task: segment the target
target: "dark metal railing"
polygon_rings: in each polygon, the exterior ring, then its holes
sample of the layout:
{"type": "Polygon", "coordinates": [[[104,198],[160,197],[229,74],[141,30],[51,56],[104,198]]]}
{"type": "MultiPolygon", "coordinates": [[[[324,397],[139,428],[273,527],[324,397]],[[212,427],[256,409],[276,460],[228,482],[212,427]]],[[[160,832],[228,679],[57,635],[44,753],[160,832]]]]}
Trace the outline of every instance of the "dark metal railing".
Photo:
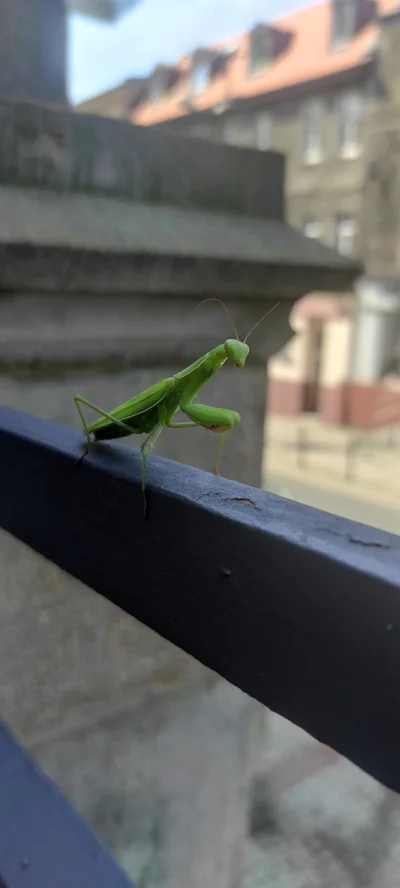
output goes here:
{"type": "Polygon", "coordinates": [[[5,408],[0,409],[0,526],[261,702],[339,752],[393,790],[400,792],[400,538],[153,455],[148,462],[148,519],[144,520],[140,480],[141,460],[138,451],[119,445],[101,445],[79,464],[83,443],[79,432],[5,408]]]}
{"type": "Polygon", "coordinates": [[[0,724],[0,888],[71,888],[134,888],[133,884],[51,781],[47,778],[1,722],[0,724]]]}

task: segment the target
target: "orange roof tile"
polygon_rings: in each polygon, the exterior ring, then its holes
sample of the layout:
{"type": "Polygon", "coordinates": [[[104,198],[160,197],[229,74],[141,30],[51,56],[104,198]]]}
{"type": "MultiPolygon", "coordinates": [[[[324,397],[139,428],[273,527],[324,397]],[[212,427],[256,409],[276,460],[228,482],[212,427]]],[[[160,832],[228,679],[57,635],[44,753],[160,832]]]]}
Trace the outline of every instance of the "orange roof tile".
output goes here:
{"type": "MultiPolygon", "coordinates": [[[[304,7],[270,23],[275,27],[291,33],[292,37],[286,49],[279,54],[276,59],[261,72],[253,76],[248,71],[250,40],[249,32],[236,38],[224,41],[213,48],[220,49],[234,43],[238,49],[226,65],[223,73],[213,77],[205,91],[192,99],[195,110],[200,111],[234,98],[239,99],[274,92],[289,86],[328,76],[358,67],[370,59],[379,26],[375,21],[367,25],[341,49],[332,50],[330,46],[330,34],[332,7],[331,0],[304,7]]],[[[188,92],[188,77],[191,66],[191,55],[186,55],[176,62],[176,67],[183,74],[176,85],[158,102],[144,102],[135,109],[131,118],[133,122],[146,125],[186,115],[188,110],[183,101],[188,92]]],[[[378,0],[379,15],[386,15],[400,7],[398,0],[378,0]]]]}

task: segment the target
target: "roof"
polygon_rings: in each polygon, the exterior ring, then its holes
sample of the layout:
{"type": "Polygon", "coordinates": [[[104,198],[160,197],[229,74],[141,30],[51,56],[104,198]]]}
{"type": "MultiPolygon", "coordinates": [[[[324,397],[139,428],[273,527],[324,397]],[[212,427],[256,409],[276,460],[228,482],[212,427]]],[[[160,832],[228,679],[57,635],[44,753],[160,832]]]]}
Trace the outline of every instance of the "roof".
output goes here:
{"type": "Polygon", "coordinates": [[[102,114],[103,112],[108,116],[112,116],[125,118],[132,106],[136,103],[143,93],[147,82],[147,78],[138,78],[130,78],[116,86],[102,93],[92,97],[79,103],[75,106],[77,111],[81,113],[87,113],[102,114]]]}
{"type": "MultiPolygon", "coordinates": [[[[235,45],[236,50],[224,67],[221,73],[212,78],[207,88],[192,100],[195,110],[201,111],[233,99],[241,99],[269,94],[297,84],[304,83],[350,71],[364,65],[372,58],[380,25],[378,19],[366,25],[344,46],[336,50],[331,49],[330,41],[332,6],[331,0],[306,6],[294,12],[268,23],[273,27],[290,33],[290,38],[285,49],[277,55],[274,61],[256,75],[249,74],[250,31],[215,47],[221,49],[235,45]]],[[[146,125],[187,115],[187,107],[184,103],[191,67],[191,56],[184,56],[176,62],[176,68],[182,75],[175,86],[161,100],[141,103],[132,113],[132,121],[146,125]]],[[[379,16],[388,15],[399,7],[398,0],[376,0],[379,16]]]]}

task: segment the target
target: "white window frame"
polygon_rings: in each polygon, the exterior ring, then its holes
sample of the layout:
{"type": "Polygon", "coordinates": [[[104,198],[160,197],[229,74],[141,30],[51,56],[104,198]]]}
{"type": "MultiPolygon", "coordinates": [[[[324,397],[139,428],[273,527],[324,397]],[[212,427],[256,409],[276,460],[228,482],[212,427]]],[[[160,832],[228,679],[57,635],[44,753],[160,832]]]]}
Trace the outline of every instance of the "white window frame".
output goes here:
{"type": "Polygon", "coordinates": [[[262,111],[255,117],[255,140],[257,149],[263,151],[271,149],[273,119],[271,113],[268,111],[262,111]]]}
{"type": "Polygon", "coordinates": [[[325,105],[324,101],[319,99],[314,99],[307,102],[302,106],[301,113],[301,153],[303,162],[307,164],[317,164],[321,162],[324,155],[323,146],[325,105]],[[314,127],[314,133],[311,132],[314,127]]]}
{"type": "Polygon", "coordinates": [[[302,228],[304,235],[309,238],[315,240],[322,241],[323,233],[323,227],[321,222],[317,219],[311,219],[311,218],[304,221],[302,228]]]}
{"type": "Polygon", "coordinates": [[[343,159],[352,159],[356,158],[360,155],[362,147],[361,136],[361,124],[364,106],[364,101],[362,95],[356,92],[348,92],[339,97],[337,112],[338,142],[338,150],[339,156],[343,159]]]}
{"type": "Polygon", "coordinates": [[[337,215],[334,221],[334,248],[342,255],[349,258],[354,258],[355,254],[356,239],[359,231],[358,221],[354,217],[342,215],[337,215]],[[345,243],[348,242],[349,246],[345,243]]]}

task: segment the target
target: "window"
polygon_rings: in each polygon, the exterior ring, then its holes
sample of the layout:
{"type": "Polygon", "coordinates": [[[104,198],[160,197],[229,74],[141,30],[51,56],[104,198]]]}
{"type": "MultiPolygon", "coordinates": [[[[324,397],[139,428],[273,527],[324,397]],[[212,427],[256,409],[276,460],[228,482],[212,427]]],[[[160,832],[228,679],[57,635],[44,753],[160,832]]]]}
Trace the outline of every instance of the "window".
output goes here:
{"type": "Polygon", "coordinates": [[[255,141],[254,128],[254,123],[252,117],[248,115],[235,116],[227,116],[224,122],[223,137],[225,143],[234,146],[239,147],[254,148],[255,141]]]}
{"type": "Polygon", "coordinates": [[[303,160],[307,163],[317,163],[321,161],[323,152],[323,135],[324,113],[324,103],[318,100],[314,100],[303,106],[302,113],[302,124],[301,128],[302,148],[302,154],[303,160]]]}
{"type": "Polygon", "coordinates": [[[192,79],[193,93],[198,94],[204,92],[207,87],[209,81],[210,75],[210,61],[200,61],[195,64],[194,69],[192,75],[192,79]]]}
{"type": "Polygon", "coordinates": [[[356,5],[355,0],[332,0],[332,48],[336,49],[340,48],[344,45],[354,36],[355,28],[355,19],[356,5]]]}
{"type": "Polygon", "coordinates": [[[356,240],[358,233],[358,226],[357,222],[354,218],[338,215],[334,222],[334,246],[336,250],[344,256],[349,257],[354,257],[356,250],[356,240]]]}
{"type": "Polygon", "coordinates": [[[148,96],[150,101],[155,102],[160,101],[163,96],[165,91],[165,87],[163,81],[159,78],[155,78],[150,81],[148,89],[148,96]]]}
{"type": "Polygon", "coordinates": [[[270,63],[272,55],[272,42],[270,28],[265,25],[259,25],[250,33],[250,56],[249,63],[251,75],[256,75],[262,71],[270,63]]]}
{"type": "Polygon", "coordinates": [[[168,72],[164,67],[160,66],[155,70],[150,78],[148,85],[148,97],[150,101],[157,102],[162,99],[168,87],[168,72]]]}
{"type": "Polygon", "coordinates": [[[256,134],[256,147],[260,150],[267,150],[271,147],[272,123],[272,119],[270,113],[266,112],[261,112],[256,118],[255,122],[256,134]]]}
{"type": "Polygon", "coordinates": [[[314,219],[307,219],[303,224],[303,233],[309,238],[318,240],[322,240],[322,225],[318,220],[314,219]]]}
{"type": "Polygon", "coordinates": [[[356,93],[348,93],[340,98],[338,104],[338,141],[339,153],[341,157],[350,159],[356,157],[360,154],[361,146],[361,126],[363,111],[363,99],[361,95],[356,93]]]}

